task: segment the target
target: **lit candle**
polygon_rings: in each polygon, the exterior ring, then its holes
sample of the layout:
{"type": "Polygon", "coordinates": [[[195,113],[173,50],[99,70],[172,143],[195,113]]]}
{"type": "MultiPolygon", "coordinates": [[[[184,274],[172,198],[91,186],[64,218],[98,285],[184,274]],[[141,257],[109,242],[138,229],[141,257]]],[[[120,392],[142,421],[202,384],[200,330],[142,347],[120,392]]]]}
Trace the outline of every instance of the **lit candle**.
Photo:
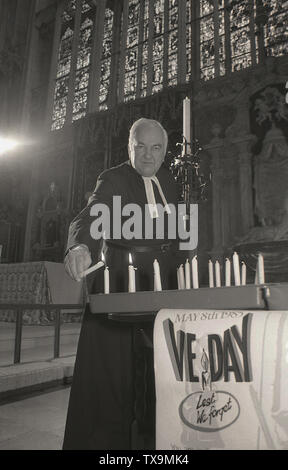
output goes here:
{"type": "Polygon", "coordinates": [[[198,263],[197,256],[194,256],[192,260],[192,274],[193,288],[195,289],[199,288],[198,271],[198,263]]]}
{"type": "Polygon", "coordinates": [[[209,274],[209,287],[212,288],[214,287],[214,277],[213,268],[213,264],[211,260],[210,259],[208,264],[209,274]]]}
{"type": "MultiPolygon", "coordinates": [[[[188,146],[190,143],[191,139],[190,134],[190,112],[191,114],[190,107],[190,100],[187,96],[183,101],[183,130],[184,144],[186,139],[188,146]]],[[[183,153],[185,153],[185,147],[183,150],[183,153]]],[[[188,152],[188,147],[187,145],[187,150],[188,152]]]]}
{"type": "Polygon", "coordinates": [[[227,258],[226,257],[225,268],[225,286],[231,286],[231,263],[229,259],[227,258]]]}
{"type": "Polygon", "coordinates": [[[247,270],[246,265],[243,261],[241,267],[241,283],[242,285],[246,285],[246,278],[247,270]]]}
{"type": "Polygon", "coordinates": [[[136,292],[136,286],[135,273],[135,269],[132,263],[132,257],[130,252],[129,254],[129,258],[128,275],[128,292],[132,292],[130,293],[136,292]]]}
{"type": "Polygon", "coordinates": [[[215,263],[215,273],[216,283],[216,287],[221,287],[221,279],[220,268],[220,264],[218,260],[215,263]]]}
{"type": "Polygon", "coordinates": [[[186,289],[190,289],[191,287],[191,281],[190,270],[190,266],[189,259],[187,259],[185,265],[185,287],[186,289]]]}
{"type": "Polygon", "coordinates": [[[162,291],[161,277],[160,273],[160,269],[158,261],[155,259],[153,263],[154,273],[154,291],[162,291]]]}
{"type": "Polygon", "coordinates": [[[233,262],[234,278],[235,286],[239,286],[241,285],[240,276],[240,272],[239,257],[237,253],[235,252],[234,251],[233,258],[233,262]]]}
{"type": "MultiPolygon", "coordinates": [[[[110,290],[110,285],[109,272],[109,268],[106,266],[104,270],[104,292],[105,294],[109,294],[110,290]]],[[[101,256],[103,264],[104,262],[105,264],[105,257],[103,251],[101,256]]]]}
{"type": "Polygon", "coordinates": [[[264,262],[263,254],[259,253],[258,258],[257,268],[258,278],[258,282],[259,284],[263,284],[265,283],[265,279],[264,262]]]}
{"type": "Polygon", "coordinates": [[[185,289],[185,282],[184,269],[183,264],[181,264],[178,270],[179,278],[180,289],[185,289]]]}

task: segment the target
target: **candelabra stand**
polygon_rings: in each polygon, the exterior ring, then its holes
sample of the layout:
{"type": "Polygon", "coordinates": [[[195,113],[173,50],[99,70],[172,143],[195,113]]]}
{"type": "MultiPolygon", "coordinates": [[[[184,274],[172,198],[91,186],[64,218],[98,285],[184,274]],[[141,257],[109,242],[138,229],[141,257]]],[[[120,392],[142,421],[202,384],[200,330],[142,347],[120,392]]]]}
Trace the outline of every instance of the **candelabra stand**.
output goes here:
{"type": "Polygon", "coordinates": [[[206,194],[207,186],[207,182],[201,171],[200,164],[201,162],[200,155],[202,148],[196,138],[189,143],[183,135],[183,142],[175,145],[181,149],[181,153],[171,158],[170,169],[178,185],[180,202],[186,203],[186,220],[189,220],[190,208],[190,204],[197,204],[207,200],[206,194]]]}

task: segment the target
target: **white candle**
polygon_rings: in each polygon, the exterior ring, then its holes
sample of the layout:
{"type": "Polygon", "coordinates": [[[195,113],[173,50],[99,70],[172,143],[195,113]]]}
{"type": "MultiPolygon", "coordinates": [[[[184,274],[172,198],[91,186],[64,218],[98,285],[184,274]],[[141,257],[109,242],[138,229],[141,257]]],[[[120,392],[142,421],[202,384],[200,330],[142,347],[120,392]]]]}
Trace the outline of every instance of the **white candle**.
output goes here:
{"type": "Polygon", "coordinates": [[[136,292],[136,286],[135,273],[135,269],[132,263],[132,257],[130,253],[129,252],[129,257],[128,276],[128,292],[132,292],[130,293],[136,292]]]}
{"type": "Polygon", "coordinates": [[[183,264],[181,264],[178,270],[179,278],[180,289],[185,289],[185,282],[184,269],[183,264]]]}
{"type": "Polygon", "coordinates": [[[231,286],[231,263],[229,259],[227,258],[226,257],[225,268],[225,286],[231,286]]]}
{"type": "Polygon", "coordinates": [[[263,284],[265,283],[265,279],[264,262],[264,258],[262,254],[260,253],[259,252],[258,259],[257,268],[258,278],[258,282],[259,284],[263,284]]]}
{"type": "Polygon", "coordinates": [[[87,269],[83,272],[81,274],[81,278],[84,277],[98,269],[104,266],[104,262],[103,261],[99,261],[99,262],[87,269]]]}
{"type": "Polygon", "coordinates": [[[215,273],[216,283],[216,287],[221,287],[221,279],[220,268],[220,264],[218,260],[215,263],[215,273]]]}
{"type": "Polygon", "coordinates": [[[178,290],[182,289],[181,288],[180,285],[180,281],[179,268],[177,268],[177,278],[178,290]]]}
{"type": "MultiPolygon", "coordinates": [[[[190,100],[187,96],[183,101],[183,136],[185,140],[186,138],[187,144],[190,144],[191,139],[190,134],[190,115],[191,111],[190,110],[190,100]]],[[[183,154],[185,152],[184,148],[183,150],[183,154]]],[[[187,150],[188,152],[188,148],[187,146],[187,150]]]]}
{"type": "Polygon", "coordinates": [[[243,261],[241,267],[241,283],[242,285],[246,285],[246,278],[247,270],[246,265],[243,261]]]}
{"type": "Polygon", "coordinates": [[[104,274],[104,292],[105,294],[109,294],[110,290],[109,273],[109,268],[107,267],[105,267],[104,274]]]}
{"type": "Polygon", "coordinates": [[[155,259],[153,263],[154,273],[154,291],[162,291],[161,277],[160,273],[160,269],[158,261],[155,259]]]}
{"type": "Polygon", "coordinates": [[[239,286],[241,285],[240,276],[240,272],[239,257],[237,253],[235,252],[234,251],[233,258],[233,262],[234,278],[235,286],[239,286]]]}
{"type": "Polygon", "coordinates": [[[258,277],[258,262],[256,266],[255,275],[254,284],[257,285],[259,284],[258,277]]]}
{"type": "Polygon", "coordinates": [[[190,264],[188,259],[187,258],[185,265],[185,287],[186,289],[190,289],[191,287],[191,281],[190,268],[190,264]]]}
{"type": "Polygon", "coordinates": [[[192,260],[192,274],[193,288],[195,289],[199,288],[198,270],[198,263],[197,256],[194,256],[192,260]]]}
{"type": "Polygon", "coordinates": [[[212,288],[214,287],[214,277],[213,268],[213,264],[211,260],[210,259],[208,264],[209,274],[209,287],[212,288]]]}

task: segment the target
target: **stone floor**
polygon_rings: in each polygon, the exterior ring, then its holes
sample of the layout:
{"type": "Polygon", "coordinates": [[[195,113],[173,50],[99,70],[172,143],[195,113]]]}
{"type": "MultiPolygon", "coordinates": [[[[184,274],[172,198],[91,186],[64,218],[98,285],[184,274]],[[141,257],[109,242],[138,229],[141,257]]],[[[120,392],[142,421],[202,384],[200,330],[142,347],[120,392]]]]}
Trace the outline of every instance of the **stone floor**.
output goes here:
{"type": "Polygon", "coordinates": [[[5,404],[0,406],[0,450],[60,450],[62,446],[69,395],[71,387],[67,387],[55,390],[11,403],[5,404]]]}

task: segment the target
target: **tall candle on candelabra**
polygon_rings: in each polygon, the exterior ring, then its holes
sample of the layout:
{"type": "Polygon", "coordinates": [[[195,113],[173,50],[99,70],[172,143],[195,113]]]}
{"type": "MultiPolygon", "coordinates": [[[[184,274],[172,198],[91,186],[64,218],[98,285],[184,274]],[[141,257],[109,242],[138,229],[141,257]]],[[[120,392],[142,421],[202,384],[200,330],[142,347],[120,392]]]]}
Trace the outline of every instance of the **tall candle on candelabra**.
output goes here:
{"type": "Polygon", "coordinates": [[[129,252],[129,257],[128,276],[128,292],[132,292],[130,293],[136,292],[136,284],[135,273],[135,269],[133,265],[131,252],[130,254],[129,252]]]}
{"type": "Polygon", "coordinates": [[[190,123],[191,117],[190,100],[187,96],[183,101],[183,132],[184,144],[187,142],[187,148],[185,149],[185,144],[183,147],[182,153],[184,156],[186,150],[189,151],[188,146],[190,145],[191,139],[191,125],[190,123]]]}

